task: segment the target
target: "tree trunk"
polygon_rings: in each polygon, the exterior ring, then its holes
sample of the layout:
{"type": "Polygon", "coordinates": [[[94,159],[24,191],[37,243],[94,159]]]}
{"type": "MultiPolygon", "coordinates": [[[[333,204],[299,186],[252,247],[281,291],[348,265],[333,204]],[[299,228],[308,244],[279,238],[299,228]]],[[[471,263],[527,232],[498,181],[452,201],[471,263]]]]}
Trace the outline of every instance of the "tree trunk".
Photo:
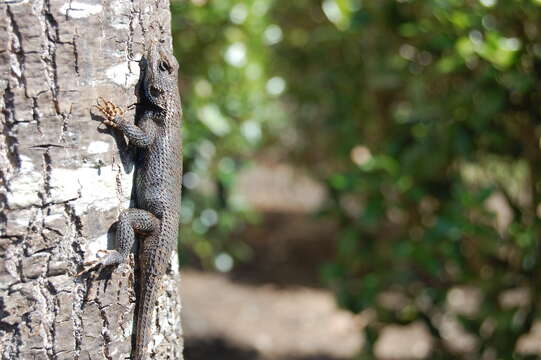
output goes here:
{"type": "MultiPolygon", "coordinates": [[[[69,0],[12,0],[10,5],[0,0],[0,180],[0,205],[2,209],[0,216],[0,359],[125,359],[131,352],[136,289],[133,256],[129,263],[77,277],[83,262],[94,258],[98,249],[113,248],[114,230],[112,226],[121,210],[130,206],[133,169],[132,154],[122,136],[101,126],[90,110],[99,95],[125,107],[136,102],[134,89],[139,77],[138,60],[151,38],[171,43],[169,2],[146,0],[121,1],[69,0]]],[[[154,359],[182,359],[182,350],[177,253],[172,255],[172,264],[163,281],[164,293],[158,300],[153,341],[149,344],[154,359]]],[[[127,112],[127,118],[133,120],[134,112],[127,112]]]]}

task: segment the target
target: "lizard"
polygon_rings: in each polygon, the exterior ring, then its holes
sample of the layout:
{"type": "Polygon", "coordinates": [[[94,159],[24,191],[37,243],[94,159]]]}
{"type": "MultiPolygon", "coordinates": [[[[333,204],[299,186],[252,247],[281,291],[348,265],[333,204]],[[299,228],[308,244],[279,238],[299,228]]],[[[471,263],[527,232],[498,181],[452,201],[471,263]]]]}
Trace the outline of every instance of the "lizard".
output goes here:
{"type": "Polygon", "coordinates": [[[147,355],[155,303],[161,288],[161,279],[167,268],[172,252],[177,240],[179,228],[179,212],[181,192],[182,164],[181,122],[182,112],[178,87],[178,64],[175,58],[166,51],[161,43],[153,42],[140,63],[142,73],[139,91],[139,106],[142,112],[134,124],[125,119],[125,110],[111,102],[102,98],[98,98],[96,107],[104,116],[103,123],[109,127],[116,129],[127,137],[130,144],[138,148],[135,164],[135,207],[124,210],[119,216],[116,237],[118,247],[114,250],[103,251],[106,255],[84,265],[94,264],[91,268],[117,265],[127,260],[137,233],[143,239],[139,246],[140,286],[137,307],[135,335],[135,346],[132,352],[133,360],[149,359],[147,355]]]}

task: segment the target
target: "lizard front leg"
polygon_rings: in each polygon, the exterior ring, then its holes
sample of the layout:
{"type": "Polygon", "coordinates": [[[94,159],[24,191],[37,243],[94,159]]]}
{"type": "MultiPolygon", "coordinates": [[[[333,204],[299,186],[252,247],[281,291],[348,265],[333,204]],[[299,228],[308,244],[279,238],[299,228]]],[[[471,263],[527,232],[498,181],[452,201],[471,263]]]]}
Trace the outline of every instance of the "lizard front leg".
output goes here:
{"type": "Polygon", "coordinates": [[[151,123],[143,129],[126,121],[124,117],[125,115],[125,110],[113,103],[101,97],[99,97],[95,106],[105,117],[103,123],[108,126],[119,130],[128,137],[130,144],[140,147],[147,147],[154,141],[155,135],[155,126],[151,123]]]}

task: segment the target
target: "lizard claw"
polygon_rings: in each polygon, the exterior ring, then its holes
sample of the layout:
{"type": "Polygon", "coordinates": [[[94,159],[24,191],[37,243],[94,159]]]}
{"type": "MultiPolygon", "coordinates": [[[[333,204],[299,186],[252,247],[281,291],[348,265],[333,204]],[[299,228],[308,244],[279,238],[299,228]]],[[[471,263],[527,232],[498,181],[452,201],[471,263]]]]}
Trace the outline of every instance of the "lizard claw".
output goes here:
{"type": "Polygon", "coordinates": [[[83,265],[85,268],[75,275],[78,277],[91,271],[99,267],[104,265],[104,259],[108,258],[106,256],[115,251],[116,250],[107,251],[109,250],[98,250],[97,254],[98,258],[90,261],[85,262],[83,265]]]}
{"type": "Polygon", "coordinates": [[[141,104],[139,103],[134,103],[130,105],[127,107],[127,110],[130,110],[134,108],[139,105],[141,104]]]}
{"type": "Polygon", "coordinates": [[[125,114],[125,110],[124,110],[112,102],[107,100],[102,97],[98,97],[94,106],[96,108],[103,114],[105,118],[102,122],[106,125],[115,128],[119,128],[119,123],[123,118],[125,114]]]}
{"type": "Polygon", "coordinates": [[[95,260],[93,261],[84,263],[85,268],[81,271],[76,274],[75,276],[78,277],[91,271],[92,270],[96,269],[97,267],[101,265],[101,264],[99,261],[95,260]]]}

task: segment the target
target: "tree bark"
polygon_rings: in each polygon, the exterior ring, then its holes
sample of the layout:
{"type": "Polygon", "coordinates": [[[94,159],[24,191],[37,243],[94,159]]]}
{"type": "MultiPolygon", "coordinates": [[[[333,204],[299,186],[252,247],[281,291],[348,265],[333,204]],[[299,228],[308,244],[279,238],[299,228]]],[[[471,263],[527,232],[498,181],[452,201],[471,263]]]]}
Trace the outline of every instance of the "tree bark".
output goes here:
{"type": "MultiPolygon", "coordinates": [[[[137,101],[133,90],[139,78],[138,60],[152,38],[171,44],[169,1],[144,0],[120,1],[70,0],[18,0],[8,4],[0,2],[0,196],[0,359],[125,359],[131,352],[136,289],[133,255],[129,263],[76,277],[84,262],[94,258],[98,249],[113,248],[115,222],[121,210],[130,206],[133,169],[132,154],[122,136],[101,126],[90,110],[99,95],[125,107],[137,101]]],[[[153,342],[149,345],[154,359],[182,359],[178,264],[176,252],[163,282],[164,292],[158,300],[153,342]]],[[[127,112],[127,118],[133,120],[134,112],[127,112]]]]}

